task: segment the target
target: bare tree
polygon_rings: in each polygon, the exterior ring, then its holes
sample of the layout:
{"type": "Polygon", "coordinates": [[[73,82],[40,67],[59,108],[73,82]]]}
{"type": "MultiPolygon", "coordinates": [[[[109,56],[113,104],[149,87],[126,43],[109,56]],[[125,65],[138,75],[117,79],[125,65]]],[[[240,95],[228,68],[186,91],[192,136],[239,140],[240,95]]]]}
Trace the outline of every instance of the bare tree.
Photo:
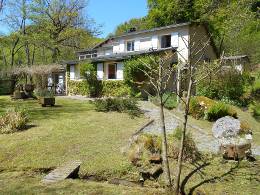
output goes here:
{"type": "MultiPolygon", "coordinates": [[[[175,62],[176,57],[176,53],[174,49],[160,54],[153,55],[149,55],[145,57],[138,58],[139,62],[145,67],[140,69],[144,74],[147,78],[149,86],[150,84],[153,91],[159,99],[160,109],[160,123],[162,139],[162,152],[163,166],[165,177],[166,183],[168,188],[172,189],[172,182],[168,158],[168,148],[166,131],[165,122],[164,109],[164,105],[167,100],[163,100],[163,96],[167,90],[169,82],[172,77],[176,67],[174,66],[173,62],[175,62]]],[[[145,91],[149,94],[151,92],[145,91]]]]}
{"type": "Polygon", "coordinates": [[[206,38],[204,37],[199,40],[195,40],[196,33],[191,36],[190,40],[186,40],[183,36],[182,38],[184,43],[186,43],[186,47],[189,51],[189,55],[187,59],[179,52],[177,51],[183,60],[184,59],[183,63],[180,63],[178,69],[179,71],[183,71],[185,72],[182,79],[178,78],[180,80],[179,82],[187,81],[187,85],[182,86],[177,92],[177,96],[178,96],[181,103],[184,104],[184,112],[183,117],[184,117],[182,129],[182,134],[179,153],[178,158],[177,169],[175,181],[175,194],[178,195],[180,192],[180,179],[182,168],[182,163],[183,153],[185,145],[185,141],[187,128],[187,124],[190,106],[190,102],[191,98],[194,94],[194,88],[196,84],[210,76],[210,75],[215,74],[220,70],[221,62],[217,61],[210,63],[205,58],[205,54],[207,50],[211,40],[211,38],[206,38]],[[186,96],[182,96],[184,91],[188,92],[186,96]]]}
{"type": "Polygon", "coordinates": [[[4,0],[0,0],[0,12],[1,12],[3,8],[4,0]]]}

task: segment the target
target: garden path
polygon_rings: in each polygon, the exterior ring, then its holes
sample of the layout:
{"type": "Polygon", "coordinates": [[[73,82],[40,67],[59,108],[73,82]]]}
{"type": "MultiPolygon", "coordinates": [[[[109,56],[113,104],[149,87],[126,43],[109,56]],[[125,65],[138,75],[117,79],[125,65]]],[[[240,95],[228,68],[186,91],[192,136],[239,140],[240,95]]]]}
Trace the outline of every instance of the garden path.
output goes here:
{"type": "MultiPolygon", "coordinates": [[[[200,128],[192,124],[187,125],[191,128],[187,128],[192,132],[193,138],[199,150],[201,151],[217,153],[218,152],[219,144],[217,140],[211,134],[207,133],[207,131],[200,128]]],[[[154,123],[151,124],[144,128],[143,131],[144,133],[159,134],[160,134],[160,114],[159,107],[148,101],[141,101],[140,104],[141,109],[144,111],[146,117],[151,118],[149,119],[154,119],[154,123]]],[[[164,109],[165,113],[166,129],[167,133],[174,133],[174,130],[180,125],[181,125],[183,120],[170,111],[166,109],[164,109]]],[[[260,146],[254,145],[253,143],[252,150],[253,154],[256,155],[260,155],[260,146]]]]}

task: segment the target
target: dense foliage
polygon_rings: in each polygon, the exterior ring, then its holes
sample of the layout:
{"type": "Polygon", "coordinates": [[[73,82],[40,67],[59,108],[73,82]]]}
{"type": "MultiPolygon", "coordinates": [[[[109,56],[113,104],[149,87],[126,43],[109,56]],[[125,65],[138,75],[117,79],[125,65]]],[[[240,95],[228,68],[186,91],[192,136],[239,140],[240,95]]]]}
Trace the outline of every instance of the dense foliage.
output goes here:
{"type": "Polygon", "coordinates": [[[96,105],[96,110],[100,112],[111,112],[109,111],[123,112],[127,113],[131,116],[133,117],[136,116],[140,116],[141,112],[137,104],[137,102],[135,99],[113,98],[108,98],[104,99],[98,99],[94,101],[95,107],[96,105]]]}
{"type": "Polygon", "coordinates": [[[249,74],[247,73],[243,73],[242,75],[238,72],[234,70],[230,70],[232,71],[228,71],[222,72],[218,74],[213,75],[208,79],[210,80],[205,80],[199,83],[198,83],[196,91],[198,96],[205,96],[212,99],[221,100],[227,103],[243,106],[247,105],[250,101],[250,94],[248,94],[248,89],[252,84],[253,80],[249,74]]]}
{"type": "Polygon", "coordinates": [[[220,118],[226,116],[231,116],[235,118],[237,118],[237,112],[230,106],[222,102],[218,102],[203,96],[197,96],[192,98],[190,103],[189,114],[193,116],[193,117],[197,119],[201,119],[203,118],[210,121],[215,121],[220,118]]]}
{"type": "Polygon", "coordinates": [[[196,0],[147,0],[148,6],[148,15],[139,19],[133,19],[118,26],[116,33],[119,34],[125,31],[126,28],[131,28],[135,27],[139,30],[146,29],[168,25],[176,23],[195,21],[196,22],[203,22],[207,23],[212,34],[217,47],[220,52],[225,51],[226,55],[235,55],[244,54],[249,55],[252,63],[260,63],[260,48],[259,5],[259,0],[243,0],[239,1],[235,0],[226,1],[196,0]]]}

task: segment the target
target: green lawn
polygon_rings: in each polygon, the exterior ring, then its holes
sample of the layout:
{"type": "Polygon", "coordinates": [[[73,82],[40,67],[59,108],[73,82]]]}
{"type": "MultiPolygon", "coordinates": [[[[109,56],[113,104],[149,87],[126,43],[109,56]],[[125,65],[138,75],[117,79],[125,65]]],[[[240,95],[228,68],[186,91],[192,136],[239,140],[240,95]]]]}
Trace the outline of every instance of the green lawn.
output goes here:
{"type": "MultiPolygon", "coordinates": [[[[5,96],[0,96],[0,113],[4,112],[7,108],[14,106],[21,106],[28,109],[30,117],[30,125],[35,126],[27,130],[12,134],[0,134],[0,174],[0,192],[6,189],[6,192],[17,191],[16,186],[23,186],[23,180],[28,180],[28,188],[32,187],[35,188],[35,183],[31,186],[32,181],[40,181],[42,176],[37,175],[35,180],[23,174],[23,171],[30,172],[29,170],[35,170],[55,167],[67,161],[80,159],[83,163],[80,170],[80,175],[91,174],[100,175],[106,177],[124,177],[135,176],[135,172],[125,156],[122,155],[121,148],[126,145],[132,133],[146,121],[143,117],[132,119],[127,114],[115,113],[103,113],[95,111],[93,105],[86,101],[71,100],[60,98],[56,98],[58,106],[42,108],[37,102],[32,100],[24,101],[11,101],[9,97],[5,96]],[[10,179],[10,183],[8,177],[10,171],[18,174],[22,174],[23,177],[19,176],[19,179],[10,179]]],[[[75,182],[69,184],[65,182],[65,186],[74,184],[75,182]]],[[[84,185],[79,183],[74,187],[84,185]]]]}
{"type": "MultiPolygon", "coordinates": [[[[0,96],[0,113],[4,112],[8,108],[14,106],[22,106],[27,108],[30,114],[30,124],[34,126],[22,132],[5,135],[0,135],[0,194],[116,194],[161,194],[165,191],[161,188],[148,188],[149,185],[158,186],[153,183],[146,183],[146,188],[136,187],[129,187],[112,185],[107,183],[88,182],[84,180],[68,180],[49,185],[45,185],[40,182],[42,178],[46,175],[45,169],[50,169],[72,159],[83,161],[80,171],[80,175],[93,174],[108,178],[124,178],[138,180],[138,172],[131,165],[126,158],[121,152],[121,148],[126,145],[132,133],[136,131],[139,126],[143,125],[147,121],[143,117],[131,119],[128,114],[118,113],[100,113],[95,111],[93,105],[86,101],[73,100],[61,98],[57,98],[57,106],[43,108],[35,101],[11,101],[9,97],[5,96],[0,96]]],[[[259,161],[251,163],[243,160],[237,168],[237,163],[231,162],[223,162],[221,158],[207,156],[206,163],[201,161],[195,164],[185,163],[182,175],[183,183],[183,189],[188,193],[198,190],[207,194],[255,194],[259,193],[260,171],[259,161]],[[197,168],[200,167],[198,171],[193,171],[197,168]]],[[[176,162],[171,160],[171,168],[173,175],[176,169],[176,162]]]]}

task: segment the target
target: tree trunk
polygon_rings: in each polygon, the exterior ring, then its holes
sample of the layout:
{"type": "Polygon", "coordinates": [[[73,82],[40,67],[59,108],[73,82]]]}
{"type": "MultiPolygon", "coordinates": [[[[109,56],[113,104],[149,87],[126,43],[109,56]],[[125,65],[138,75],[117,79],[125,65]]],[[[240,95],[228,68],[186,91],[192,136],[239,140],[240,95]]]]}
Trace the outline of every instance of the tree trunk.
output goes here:
{"type": "Polygon", "coordinates": [[[189,111],[189,107],[191,95],[191,92],[193,83],[192,78],[190,78],[188,90],[187,92],[188,92],[186,100],[185,110],[184,117],[183,127],[181,141],[180,145],[181,144],[178,157],[177,172],[175,184],[175,195],[179,195],[180,185],[180,179],[182,167],[182,161],[183,153],[185,145],[185,141],[187,125],[189,111]]]}
{"type": "Polygon", "coordinates": [[[163,165],[165,173],[166,183],[167,181],[167,187],[172,188],[171,176],[170,171],[168,157],[168,150],[167,139],[165,123],[165,119],[164,112],[163,103],[162,94],[160,97],[160,123],[161,127],[162,141],[162,153],[163,165]]]}
{"type": "Polygon", "coordinates": [[[179,112],[181,107],[180,102],[180,97],[181,93],[180,95],[181,85],[181,72],[180,67],[178,67],[177,74],[177,84],[176,82],[177,86],[176,84],[177,98],[177,109],[179,112]]]}

